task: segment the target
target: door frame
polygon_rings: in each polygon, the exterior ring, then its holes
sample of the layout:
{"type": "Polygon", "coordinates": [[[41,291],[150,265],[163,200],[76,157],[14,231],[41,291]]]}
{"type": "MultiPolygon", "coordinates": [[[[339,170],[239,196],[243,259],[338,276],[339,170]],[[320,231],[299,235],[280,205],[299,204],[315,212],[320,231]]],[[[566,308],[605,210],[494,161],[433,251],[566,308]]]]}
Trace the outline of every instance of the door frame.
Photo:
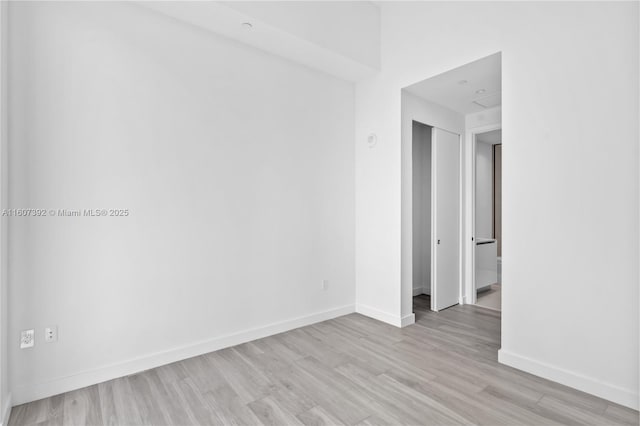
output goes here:
{"type": "Polygon", "coordinates": [[[436,176],[437,166],[435,163],[435,146],[433,132],[436,128],[454,134],[458,136],[458,193],[459,197],[458,204],[458,234],[459,238],[458,251],[458,304],[464,304],[464,264],[463,260],[464,248],[464,187],[464,160],[463,137],[460,133],[436,126],[432,126],[431,181],[431,252],[430,285],[431,311],[438,312],[435,308],[435,295],[436,263],[437,238],[435,238],[435,222],[437,206],[437,202],[434,189],[437,181],[436,176]]]}
{"type": "Polygon", "coordinates": [[[467,139],[469,143],[471,156],[470,179],[470,185],[469,189],[471,197],[471,203],[469,215],[470,217],[470,238],[465,238],[465,248],[470,260],[466,265],[471,269],[467,275],[465,287],[461,294],[466,304],[477,304],[477,297],[475,277],[475,270],[476,258],[475,254],[476,210],[476,153],[477,141],[476,136],[479,134],[502,129],[502,123],[495,123],[476,127],[467,130],[467,139]]]}

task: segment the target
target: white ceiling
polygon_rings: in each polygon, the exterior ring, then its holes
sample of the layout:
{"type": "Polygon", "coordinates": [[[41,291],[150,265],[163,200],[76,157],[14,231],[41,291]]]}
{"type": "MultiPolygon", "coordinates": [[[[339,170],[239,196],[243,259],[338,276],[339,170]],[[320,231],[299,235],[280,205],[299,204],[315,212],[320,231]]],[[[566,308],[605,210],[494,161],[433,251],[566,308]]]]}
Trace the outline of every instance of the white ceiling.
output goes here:
{"type": "Polygon", "coordinates": [[[502,133],[501,129],[497,129],[499,130],[495,130],[479,134],[476,135],[476,140],[480,142],[487,143],[494,145],[502,142],[502,133]]]}
{"type": "Polygon", "coordinates": [[[379,7],[367,2],[352,1],[328,2],[245,2],[191,1],[137,1],[132,3],[205,30],[212,32],[295,62],[349,81],[358,81],[376,74],[379,67],[379,7]],[[250,30],[242,23],[251,23],[250,30]]]}
{"type": "Polygon", "coordinates": [[[488,108],[492,108],[501,105],[501,54],[498,53],[470,63],[409,86],[405,89],[411,93],[426,100],[439,104],[462,114],[467,114],[481,111],[488,108]],[[484,89],[483,93],[476,92],[484,89]],[[466,80],[466,84],[459,83],[466,80]]]}

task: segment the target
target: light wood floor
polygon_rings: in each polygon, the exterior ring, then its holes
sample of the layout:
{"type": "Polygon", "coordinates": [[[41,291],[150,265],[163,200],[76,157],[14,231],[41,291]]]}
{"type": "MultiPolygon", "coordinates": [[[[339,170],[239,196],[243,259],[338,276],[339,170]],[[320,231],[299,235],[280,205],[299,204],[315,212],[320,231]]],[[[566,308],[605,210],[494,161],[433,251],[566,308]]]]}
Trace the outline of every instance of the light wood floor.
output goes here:
{"type": "Polygon", "coordinates": [[[157,425],[228,424],[250,425],[329,424],[374,425],[383,424],[436,425],[447,424],[515,425],[580,424],[596,425],[639,424],[637,412],[496,363],[500,334],[500,313],[471,305],[457,306],[438,313],[430,312],[428,295],[414,298],[417,323],[401,330],[357,314],[353,314],[82,389],[13,408],[9,425],[113,424],[122,425],[145,424],[157,425]]]}
{"type": "Polygon", "coordinates": [[[496,310],[501,310],[501,284],[496,283],[491,285],[489,289],[481,292],[478,291],[476,305],[483,307],[496,310]]]}

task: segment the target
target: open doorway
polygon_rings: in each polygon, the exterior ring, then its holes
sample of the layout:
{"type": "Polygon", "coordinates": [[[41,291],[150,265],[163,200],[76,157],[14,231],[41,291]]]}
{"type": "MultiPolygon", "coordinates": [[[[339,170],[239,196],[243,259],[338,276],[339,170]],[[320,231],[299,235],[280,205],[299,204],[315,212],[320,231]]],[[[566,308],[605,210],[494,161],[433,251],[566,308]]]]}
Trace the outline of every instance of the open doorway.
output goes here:
{"type": "Polygon", "coordinates": [[[433,311],[439,311],[460,303],[460,285],[461,245],[460,238],[461,216],[461,183],[460,174],[461,152],[461,135],[453,132],[412,120],[412,234],[413,291],[416,297],[414,303],[419,303],[433,311]]]}
{"type": "MultiPolygon", "coordinates": [[[[475,209],[474,205],[475,191],[475,134],[500,128],[501,104],[501,55],[498,53],[405,87],[402,93],[402,317],[419,319],[422,314],[440,311],[457,304],[476,304],[475,279],[475,209]]],[[[494,239],[493,224],[487,235],[494,239]]]]}
{"type": "Polygon", "coordinates": [[[475,154],[475,183],[474,187],[475,245],[474,250],[475,260],[474,277],[476,292],[476,305],[495,310],[501,310],[502,289],[501,270],[502,238],[502,197],[501,193],[502,181],[502,129],[497,129],[474,134],[475,154]]]}
{"type": "Polygon", "coordinates": [[[432,127],[418,121],[412,120],[412,207],[413,235],[412,241],[413,257],[413,278],[412,287],[414,299],[414,312],[420,313],[431,310],[431,278],[432,260],[431,256],[432,234],[432,215],[431,211],[432,183],[432,127]]]}

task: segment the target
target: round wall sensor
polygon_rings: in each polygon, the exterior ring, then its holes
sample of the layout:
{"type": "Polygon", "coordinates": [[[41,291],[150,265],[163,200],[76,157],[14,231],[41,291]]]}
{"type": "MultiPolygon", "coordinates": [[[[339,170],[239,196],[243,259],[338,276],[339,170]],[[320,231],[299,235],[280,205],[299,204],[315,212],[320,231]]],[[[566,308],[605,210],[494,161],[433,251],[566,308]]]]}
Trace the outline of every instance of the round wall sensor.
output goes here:
{"type": "Polygon", "coordinates": [[[372,133],[368,136],[367,141],[369,148],[374,148],[377,143],[377,135],[372,133]]]}

